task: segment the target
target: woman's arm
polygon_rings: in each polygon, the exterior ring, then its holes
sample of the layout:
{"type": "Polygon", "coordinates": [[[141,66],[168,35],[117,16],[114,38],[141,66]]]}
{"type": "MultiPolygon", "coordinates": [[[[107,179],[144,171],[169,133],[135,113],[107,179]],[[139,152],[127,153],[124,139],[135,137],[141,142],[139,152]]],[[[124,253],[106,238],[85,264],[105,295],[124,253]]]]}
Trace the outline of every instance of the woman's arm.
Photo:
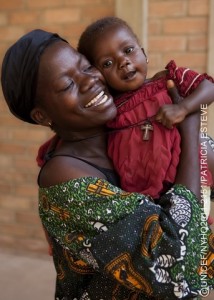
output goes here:
{"type": "MultiPolygon", "coordinates": [[[[39,209],[42,222],[50,235],[73,255],[88,264],[89,267],[93,267],[94,271],[102,273],[115,280],[115,284],[123,285],[130,290],[145,294],[150,297],[159,295],[160,298],[166,299],[166,290],[169,299],[171,300],[186,296],[195,295],[200,287],[200,277],[196,270],[200,264],[201,255],[200,251],[201,243],[199,239],[199,219],[203,224],[203,244],[208,249],[208,240],[211,234],[203,213],[194,194],[183,186],[177,185],[160,200],[160,205],[156,205],[143,195],[132,193],[127,193],[112,185],[105,180],[97,178],[88,177],[78,179],[47,189],[40,189],[40,198],[39,209]]],[[[214,285],[214,281],[207,278],[208,285],[214,285]]]]}

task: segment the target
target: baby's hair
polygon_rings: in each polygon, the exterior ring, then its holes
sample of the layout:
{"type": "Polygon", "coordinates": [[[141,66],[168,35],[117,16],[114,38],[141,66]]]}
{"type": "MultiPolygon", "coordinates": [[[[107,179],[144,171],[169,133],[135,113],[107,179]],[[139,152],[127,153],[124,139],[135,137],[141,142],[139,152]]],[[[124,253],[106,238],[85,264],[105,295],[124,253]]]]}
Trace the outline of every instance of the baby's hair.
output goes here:
{"type": "Polygon", "coordinates": [[[80,37],[78,45],[77,50],[88,58],[91,62],[92,63],[94,63],[93,59],[92,50],[97,38],[107,30],[110,28],[115,26],[120,27],[125,27],[136,39],[139,42],[137,37],[130,26],[123,20],[117,17],[116,17],[110,16],[112,17],[106,17],[99,19],[96,21],[90,24],[83,32],[80,37]]]}

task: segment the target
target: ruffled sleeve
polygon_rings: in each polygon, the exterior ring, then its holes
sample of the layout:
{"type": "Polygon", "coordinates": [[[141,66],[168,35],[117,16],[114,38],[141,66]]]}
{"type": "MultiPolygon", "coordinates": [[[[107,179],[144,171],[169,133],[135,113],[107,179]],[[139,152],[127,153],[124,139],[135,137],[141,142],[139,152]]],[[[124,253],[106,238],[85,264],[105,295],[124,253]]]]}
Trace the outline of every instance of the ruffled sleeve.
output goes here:
{"type": "Polygon", "coordinates": [[[37,165],[41,168],[50,157],[52,153],[60,143],[60,138],[56,135],[54,135],[54,136],[39,147],[36,159],[37,165]]]}
{"type": "Polygon", "coordinates": [[[168,70],[167,79],[172,79],[175,83],[178,89],[181,96],[185,97],[192,93],[204,79],[206,79],[212,82],[214,82],[213,78],[205,73],[201,74],[189,69],[190,68],[181,67],[177,67],[176,63],[173,60],[169,62],[165,68],[168,70]]]}

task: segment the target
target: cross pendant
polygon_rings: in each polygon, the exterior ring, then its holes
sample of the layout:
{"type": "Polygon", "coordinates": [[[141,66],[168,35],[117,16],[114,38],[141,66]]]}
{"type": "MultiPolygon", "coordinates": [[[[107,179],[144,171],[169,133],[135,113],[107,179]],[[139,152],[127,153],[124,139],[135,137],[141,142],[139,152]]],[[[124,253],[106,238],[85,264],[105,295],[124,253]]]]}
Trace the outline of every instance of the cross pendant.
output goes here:
{"type": "Polygon", "coordinates": [[[150,121],[146,120],[148,121],[145,121],[143,125],[141,125],[141,129],[143,132],[143,140],[149,140],[150,136],[150,131],[153,131],[153,127],[150,121]]]}

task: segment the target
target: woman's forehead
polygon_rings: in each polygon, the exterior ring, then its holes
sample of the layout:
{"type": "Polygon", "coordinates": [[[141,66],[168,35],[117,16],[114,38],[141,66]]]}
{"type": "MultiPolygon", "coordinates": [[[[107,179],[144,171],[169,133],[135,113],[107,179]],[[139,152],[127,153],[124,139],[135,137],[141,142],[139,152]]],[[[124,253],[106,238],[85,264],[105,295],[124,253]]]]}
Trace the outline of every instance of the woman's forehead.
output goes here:
{"type": "Polygon", "coordinates": [[[55,60],[53,59],[61,57],[62,60],[63,57],[70,56],[76,58],[78,58],[80,55],[74,48],[67,43],[66,43],[62,41],[58,41],[47,47],[43,54],[44,57],[45,55],[45,59],[55,60]]]}
{"type": "Polygon", "coordinates": [[[40,62],[39,71],[39,75],[38,80],[48,80],[48,82],[54,82],[67,77],[72,77],[78,70],[82,70],[85,66],[89,64],[88,60],[81,54],[75,49],[68,44],[60,41],[48,47],[41,58],[40,62]]]}
{"type": "Polygon", "coordinates": [[[64,66],[68,65],[77,67],[78,64],[84,63],[88,63],[88,61],[85,56],[81,54],[75,49],[68,44],[60,41],[54,44],[47,48],[44,54],[43,60],[41,61],[48,63],[48,64],[52,64],[59,67],[63,65],[64,66]]]}
{"type": "Polygon", "coordinates": [[[46,49],[41,58],[40,64],[40,68],[44,68],[48,70],[50,70],[54,68],[65,69],[63,68],[73,67],[77,68],[80,63],[84,58],[81,54],[80,54],[72,47],[68,44],[63,42],[57,42],[46,49]]]}

